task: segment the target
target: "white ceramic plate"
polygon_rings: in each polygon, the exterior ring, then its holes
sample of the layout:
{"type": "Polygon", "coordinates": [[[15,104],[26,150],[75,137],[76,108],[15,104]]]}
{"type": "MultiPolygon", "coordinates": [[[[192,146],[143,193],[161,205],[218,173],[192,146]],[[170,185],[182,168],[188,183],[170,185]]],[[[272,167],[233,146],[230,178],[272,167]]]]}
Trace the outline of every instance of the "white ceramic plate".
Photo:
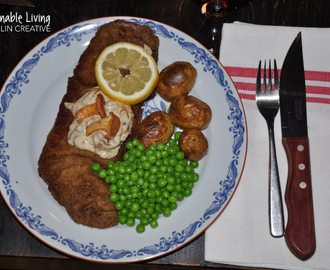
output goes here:
{"type": "MultiPolygon", "coordinates": [[[[110,263],[143,261],[166,254],[190,242],[204,231],[223,211],[235,192],[241,176],[245,161],[247,141],[246,122],[243,107],[237,91],[231,79],[219,62],[205,47],[182,32],[161,23],[140,18],[124,17],[109,17],[82,22],[64,29],[54,34],[39,44],[25,56],[13,71],[1,90],[0,115],[0,147],[1,153],[0,174],[1,180],[0,189],[4,200],[16,218],[30,233],[51,247],[68,255],[85,260],[110,263]],[[160,217],[158,229],[152,229],[149,225],[143,234],[138,234],[135,229],[122,225],[107,229],[94,229],[77,224],[72,221],[64,208],[55,201],[37,171],[39,157],[47,135],[53,125],[62,98],[66,91],[67,78],[71,76],[79,58],[100,25],[116,19],[123,19],[149,25],[160,39],[159,70],[175,61],[188,61],[194,65],[198,73],[197,80],[191,94],[209,104],[213,113],[212,121],[207,129],[203,131],[209,142],[209,152],[202,160],[197,171],[200,175],[200,180],[196,183],[191,196],[182,201],[169,218],[160,217]]],[[[144,117],[155,110],[167,111],[170,105],[157,96],[145,106],[144,117]]]]}

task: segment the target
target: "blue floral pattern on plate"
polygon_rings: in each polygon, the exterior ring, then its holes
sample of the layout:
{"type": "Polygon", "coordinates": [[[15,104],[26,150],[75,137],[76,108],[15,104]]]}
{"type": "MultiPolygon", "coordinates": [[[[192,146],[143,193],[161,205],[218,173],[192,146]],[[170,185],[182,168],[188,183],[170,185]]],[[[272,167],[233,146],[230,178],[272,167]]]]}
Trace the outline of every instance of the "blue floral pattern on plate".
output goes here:
{"type": "MultiPolygon", "coordinates": [[[[130,20],[142,25],[149,25],[156,35],[176,42],[182,49],[190,53],[194,58],[194,62],[203,66],[203,71],[212,74],[225,93],[226,99],[230,113],[227,118],[232,124],[229,131],[232,135],[232,160],[228,166],[227,178],[220,181],[218,190],[213,193],[213,202],[199,219],[180,231],[173,231],[171,237],[161,237],[159,241],[152,245],[143,247],[137,250],[120,250],[108,249],[106,245],[97,247],[92,243],[83,244],[73,239],[65,238],[58,232],[52,229],[50,224],[42,224],[42,216],[33,214],[31,207],[21,202],[12,186],[9,172],[6,163],[10,158],[5,152],[9,146],[5,139],[5,115],[12,99],[17,95],[21,94],[23,86],[29,82],[29,76],[35,66],[41,61],[44,54],[49,54],[61,46],[69,47],[74,42],[80,42],[82,36],[97,32],[98,23],[84,23],[66,29],[53,36],[37,53],[33,54],[31,59],[26,60],[11,78],[2,91],[0,109],[1,114],[0,121],[0,175],[2,183],[8,197],[3,199],[8,201],[17,218],[28,228],[41,235],[49,237],[49,242],[54,241],[58,242],[65,246],[69,247],[73,254],[80,254],[87,259],[117,262],[123,258],[138,257],[143,258],[147,255],[160,255],[179,247],[193,237],[197,229],[207,220],[214,218],[232,195],[240,173],[237,168],[242,147],[246,135],[244,114],[240,102],[233,96],[233,91],[226,80],[223,69],[210,53],[200,46],[175,33],[168,27],[156,22],[132,17],[130,20]]],[[[143,118],[158,110],[168,112],[169,106],[157,95],[156,98],[146,103],[144,109],[143,118]]]]}

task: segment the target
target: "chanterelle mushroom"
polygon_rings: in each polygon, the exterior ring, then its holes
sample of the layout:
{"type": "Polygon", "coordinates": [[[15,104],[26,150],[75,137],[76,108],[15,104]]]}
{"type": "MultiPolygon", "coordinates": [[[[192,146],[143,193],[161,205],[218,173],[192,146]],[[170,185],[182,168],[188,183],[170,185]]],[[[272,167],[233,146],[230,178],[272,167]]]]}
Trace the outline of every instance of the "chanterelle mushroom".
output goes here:
{"type": "Polygon", "coordinates": [[[120,127],[120,119],[112,112],[110,112],[110,114],[104,118],[102,118],[92,123],[86,127],[86,135],[88,136],[94,132],[99,130],[103,130],[107,132],[108,133],[104,136],[106,139],[110,139],[110,138],[115,136],[117,133],[120,127]]]}
{"type": "Polygon", "coordinates": [[[104,109],[104,97],[100,94],[98,94],[95,103],[85,106],[78,111],[76,112],[75,117],[78,123],[81,123],[84,119],[89,117],[92,116],[100,114],[101,118],[105,118],[106,116],[104,109]]]}

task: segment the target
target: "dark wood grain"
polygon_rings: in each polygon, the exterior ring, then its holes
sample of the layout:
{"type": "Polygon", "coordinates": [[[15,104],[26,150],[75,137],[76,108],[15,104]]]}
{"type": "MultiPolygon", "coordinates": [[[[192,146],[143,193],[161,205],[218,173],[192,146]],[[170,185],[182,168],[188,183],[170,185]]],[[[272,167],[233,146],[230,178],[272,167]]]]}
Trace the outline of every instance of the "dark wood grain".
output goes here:
{"type": "MultiPolygon", "coordinates": [[[[50,32],[22,33],[0,32],[0,85],[2,86],[13,69],[26,54],[39,43],[52,34],[66,27],[79,22],[100,17],[125,15],[126,16],[137,16],[159,21],[174,27],[180,28],[178,12],[182,0],[74,0],[70,1],[48,0],[32,0],[35,5],[35,8],[22,7],[0,4],[0,15],[5,15],[11,12],[22,14],[28,13],[50,15],[51,19],[50,32]]],[[[0,198],[0,269],[79,269],[83,268],[102,269],[108,268],[108,265],[99,264],[86,262],[69,258],[54,250],[38,240],[25,230],[8,209],[2,198],[0,198]]],[[[252,3],[254,12],[253,23],[267,25],[278,25],[312,27],[330,27],[330,0],[255,0],[252,3]]],[[[249,269],[241,267],[235,267],[211,263],[204,261],[204,233],[196,239],[180,249],[165,256],[140,264],[125,265],[125,269],[161,269],[171,265],[173,269],[181,269],[182,265],[190,269],[205,268],[240,269],[249,269]]],[[[245,21],[244,13],[237,12],[229,15],[228,21],[240,20],[245,21]]],[[[123,265],[112,265],[111,269],[122,269],[123,265]]]]}
{"type": "Polygon", "coordinates": [[[316,247],[313,204],[312,187],[310,164],[309,139],[307,138],[283,138],[282,141],[288,160],[288,176],[285,197],[288,210],[288,220],[285,235],[286,242],[289,248],[295,256],[302,260],[307,260],[314,254],[316,247]],[[299,167],[300,163],[304,165],[304,168],[299,167]],[[299,151],[298,147],[304,147],[299,151]],[[305,186],[300,185],[305,184],[305,186]]]}

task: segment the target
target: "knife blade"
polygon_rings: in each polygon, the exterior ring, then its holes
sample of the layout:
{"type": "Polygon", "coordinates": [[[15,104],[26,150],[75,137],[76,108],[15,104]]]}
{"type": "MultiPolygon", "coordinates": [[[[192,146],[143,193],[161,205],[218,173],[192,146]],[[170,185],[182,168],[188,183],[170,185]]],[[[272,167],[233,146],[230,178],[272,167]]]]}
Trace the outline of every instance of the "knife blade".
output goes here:
{"type": "Polygon", "coordinates": [[[27,0],[0,0],[0,4],[4,4],[15,5],[22,6],[35,7],[31,1],[27,0]]]}
{"type": "Polygon", "coordinates": [[[301,33],[299,33],[293,42],[285,58],[281,72],[280,83],[280,109],[282,132],[282,141],[288,160],[288,176],[285,194],[285,199],[288,210],[288,220],[285,232],[285,239],[288,247],[295,256],[302,260],[306,260],[314,254],[316,247],[313,205],[309,141],[308,135],[305,79],[302,46],[301,33]]]}

